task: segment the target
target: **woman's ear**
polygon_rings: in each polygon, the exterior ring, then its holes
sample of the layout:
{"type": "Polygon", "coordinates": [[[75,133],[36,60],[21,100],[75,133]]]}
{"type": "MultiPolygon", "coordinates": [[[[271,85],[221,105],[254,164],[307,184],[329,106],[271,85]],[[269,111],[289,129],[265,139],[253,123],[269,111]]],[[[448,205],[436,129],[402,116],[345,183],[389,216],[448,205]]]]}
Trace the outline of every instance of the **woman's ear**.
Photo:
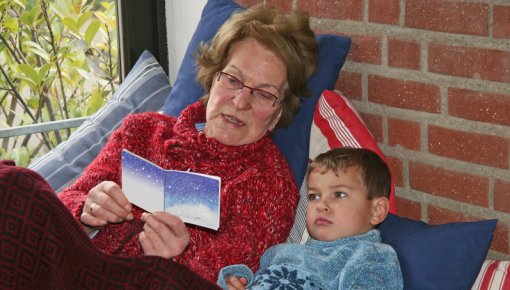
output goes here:
{"type": "Polygon", "coordinates": [[[380,197],[378,198],[374,198],[372,201],[372,211],[371,224],[375,226],[383,222],[387,215],[389,211],[389,199],[385,197],[380,197]]]}
{"type": "Polygon", "coordinates": [[[283,109],[281,107],[276,114],[275,112],[275,115],[273,115],[271,122],[268,129],[269,132],[273,131],[274,127],[275,128],[283,113],[283,109]]]}

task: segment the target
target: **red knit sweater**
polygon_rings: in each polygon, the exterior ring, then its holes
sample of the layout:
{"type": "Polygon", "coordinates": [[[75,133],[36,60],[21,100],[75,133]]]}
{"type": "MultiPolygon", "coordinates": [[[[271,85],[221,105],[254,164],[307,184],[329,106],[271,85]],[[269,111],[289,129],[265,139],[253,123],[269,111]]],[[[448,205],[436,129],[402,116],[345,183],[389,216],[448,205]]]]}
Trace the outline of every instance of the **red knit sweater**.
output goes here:
{"type": "MultiPolygon", "coordinates": [[[[187,266],[210,281],[215,282],[220,269],[226,265],[243,263],[256,270],[261,254],[271,245],[285,241],[292,225],[298,200],[298,191],[286,161],[270,138],[266,136],[256,143],[239,146],[227,146],[207,137],[195,128],[195,124],[205,122],[205,107],[196,102],[186,108],[178,119],[156,113],[143,113],[127,117],[120,128],[114,132],[100,154],[75,183],[58,196],[75,217],[79,220],[88,191],[101,181],[110,180],[121,185],[121,149],[127,149],[167,169],[184,170],[220,176],[222,189],[220,227],[218,232],[191,225],[187,225],[191,235],[190,244],[183,254],[175,258],[180,263],[187,266]]],[[[140,220],[141,210],[134,206],[134,220],[117,224],[110,224],[103,228],[93,239],[94,244],[105,253],[128,256],[142,255],[143,251],[138,241],[138,235],[142,230],[143,224],[140,220]]]]}

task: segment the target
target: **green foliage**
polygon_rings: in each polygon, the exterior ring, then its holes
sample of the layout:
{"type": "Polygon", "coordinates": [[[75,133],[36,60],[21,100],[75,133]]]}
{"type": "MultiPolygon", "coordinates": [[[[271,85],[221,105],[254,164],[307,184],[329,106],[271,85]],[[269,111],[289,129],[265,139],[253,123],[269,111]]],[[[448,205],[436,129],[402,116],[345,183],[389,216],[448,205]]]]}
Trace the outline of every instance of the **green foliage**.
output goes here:
{"type": "MultiPolygon", "coordinates": [[[[16,127],[31,124],[86,116],[95,113],[114,92],[118,86],[118,60],[116,7],[114,0],[0,0],[0,128],[16,127]]],[[[51,149],[69,137],[71,130],[62,130],[29,136],[20,136],[0,141],[0,159],[14,159],[19,165],[26,166],[31,159],[51,149]]]]}

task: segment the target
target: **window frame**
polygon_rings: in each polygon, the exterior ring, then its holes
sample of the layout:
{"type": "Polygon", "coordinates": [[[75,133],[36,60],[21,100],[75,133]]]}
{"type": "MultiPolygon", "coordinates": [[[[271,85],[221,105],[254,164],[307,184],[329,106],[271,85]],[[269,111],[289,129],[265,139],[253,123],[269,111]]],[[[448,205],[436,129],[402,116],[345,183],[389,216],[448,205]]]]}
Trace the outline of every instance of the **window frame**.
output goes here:
{"type": "Polygon", "coordinates": [[[124,0],[116,0],[118,23],[119,55],[119,64],[120,69],[119,74],[121,82],[136,62],[139,57],[144,50],[149,50],[159,62],[166,73],[168,74],[168,47],[167,38],[165,0],[146,0],[142,1],[124,0]]]}

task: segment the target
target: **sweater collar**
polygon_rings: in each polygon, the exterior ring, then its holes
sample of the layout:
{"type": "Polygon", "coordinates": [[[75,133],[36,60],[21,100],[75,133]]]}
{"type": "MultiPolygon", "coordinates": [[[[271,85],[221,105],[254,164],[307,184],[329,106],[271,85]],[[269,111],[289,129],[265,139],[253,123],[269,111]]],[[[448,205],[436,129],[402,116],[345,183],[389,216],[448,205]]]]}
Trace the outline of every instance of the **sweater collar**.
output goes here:
{"type": "Polygon", "coordinates": [[[205,123],[206,111],[206,107],[199,102],[196,102],[186,107],[178,118],[174,128],[174,138],[170,139],[165,142],[165,146],[172,146],[183,147],[192,150],[197,150],[204,154],[214,158],[233,160],[249,156],[254,156],[255,153],[263,151],[264,147],[269,146],[270,140],[268,133],[260,140],[254,143],[236,146],[226,145],[221,143],[213,138],[209,138],[201,131],[197,130],[196,124],[205,123]]]}
{"type": "Polygon", "coordinates": [[[362,241],[368,241],[376,243],[381,241],[380,233],[378,229],[373,229],[365,233],[354,236],[342,238],[336,239],[338,240],[327,242],[329,241],[322,241],[316,240],[312,238],[306,243],[313,247],[322,248],[335,246],[339,245],[343,245],[348,243],[362,241]]]}

